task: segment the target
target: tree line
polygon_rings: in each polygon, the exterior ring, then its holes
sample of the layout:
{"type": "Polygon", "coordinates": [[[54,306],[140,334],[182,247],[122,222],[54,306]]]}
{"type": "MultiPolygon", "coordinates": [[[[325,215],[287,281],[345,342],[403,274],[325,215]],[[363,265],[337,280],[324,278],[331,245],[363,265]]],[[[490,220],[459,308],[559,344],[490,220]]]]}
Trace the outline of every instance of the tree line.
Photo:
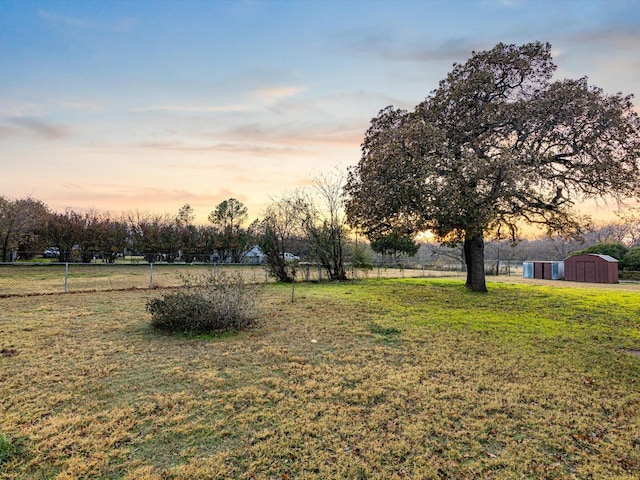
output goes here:
{"type": "Polygon", "coordinates": [[[33,198],[11,199],[0,196],[0,226],[2,261],[29,260],[50,248],[59,262],[90,262],[96,258],[112,263],[125,252],[142,256],[149,262],[203,261],[239,263],[253,245],[258,245],[265,257],[265,261],[274,276],[283,281],[292,281],[296,267],[285,254],[295,252],[307,260],[319,263],[331,279],[339,280],[346,279],[345,259],[357,249],[351,245],[342,205],[342,188],[345,176],[336,172],[316,178],[311,189],[302,189],[274,200],[267,208],[262,217],[247,225],[248,215],[247,207],[234,197],[224,200],[210,212],[207,225],[194,225],[194,209],[187,203],[174,214],[161,214],[137,211],[122,212],[118,215],[92,210],[81,212],[69,208],[62,212],[53,212],[41,201],[33,198]]]}

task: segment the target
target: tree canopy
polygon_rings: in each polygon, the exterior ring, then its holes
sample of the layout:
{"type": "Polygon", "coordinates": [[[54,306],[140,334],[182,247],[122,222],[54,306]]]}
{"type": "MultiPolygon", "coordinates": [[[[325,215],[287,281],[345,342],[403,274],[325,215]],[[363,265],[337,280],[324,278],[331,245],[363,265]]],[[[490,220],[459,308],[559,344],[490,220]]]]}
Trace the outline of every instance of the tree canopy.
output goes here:
{"type": "Polygon", "coordinates": [[[419,247],[412,235],[411,235],[399,230],[392,231],[393,232],[371,239],[371,248],[374,252],[382,254],[388,254],[392,256],[394,262],[397,263],[399,255],[406,254],[411,257],[418,253],[419,247]]]}
{"type": "Polygon", "coordinates": [[[429,229],[441,240],[463,244],[467,269],[467,286],[474,291],[486,291],[484,264],[484,238],[489,234],[517,236],[519,224],[525,223],[542,225],[551,233],[578,235],[587,221],[574,207],[584,199],[605,196],[621,199],[640,195],[640,123],[630,95],[607,95],[600,88],[589,85],[586,78],[551,81],[556,67],[552,60],[550,44],[535,42],[520,46],[499,44],[489,51],[475,52],[465,64],[457,64],[435,90],[411,112],[390,107],[381,110],[365,134],[360,163],[350,171],[346,187],[346,208],[350,223],[371,237],[380,236],[401,227],[412,233],[429,229]]]}

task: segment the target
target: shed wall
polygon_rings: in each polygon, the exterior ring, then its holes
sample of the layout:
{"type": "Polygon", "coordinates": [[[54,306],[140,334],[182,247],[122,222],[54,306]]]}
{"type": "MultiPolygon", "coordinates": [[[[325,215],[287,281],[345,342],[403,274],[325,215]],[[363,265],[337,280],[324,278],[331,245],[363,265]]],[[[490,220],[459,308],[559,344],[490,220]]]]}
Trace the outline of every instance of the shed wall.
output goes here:
{"type": "Polygon", "coordinates": [[[597,283],[618,283],[618,263],[605,260],[599,256],[595,255],[579,255],[565,259],[565,279],[571,281],[597,283]]]}

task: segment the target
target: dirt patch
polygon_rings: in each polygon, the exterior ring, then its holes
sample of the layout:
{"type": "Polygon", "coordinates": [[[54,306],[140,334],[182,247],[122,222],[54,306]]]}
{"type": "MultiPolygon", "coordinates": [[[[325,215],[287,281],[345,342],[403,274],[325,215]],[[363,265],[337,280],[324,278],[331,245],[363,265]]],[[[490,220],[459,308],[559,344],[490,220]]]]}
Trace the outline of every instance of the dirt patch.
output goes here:
{"type": "Polygon", "coordinates": [[[604,289],[640,291],[640,283],[636,282],[621,282],[616,284],[577,282],[562,280],[531,279],[513,275],[511,276],[487,276],[487,282],[494,282],[520,284],[541,285],[563,288],[593,288],[604,289]]]}

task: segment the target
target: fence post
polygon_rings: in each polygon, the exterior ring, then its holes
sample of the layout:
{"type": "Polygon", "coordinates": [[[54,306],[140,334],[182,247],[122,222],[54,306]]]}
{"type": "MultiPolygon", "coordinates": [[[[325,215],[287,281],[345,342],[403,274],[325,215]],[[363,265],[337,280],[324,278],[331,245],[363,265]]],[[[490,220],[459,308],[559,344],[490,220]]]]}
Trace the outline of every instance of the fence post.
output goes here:
{"type": "Polygon", "coordinates": [[[149,289],[153,289],[153,262],[150,262],[150,276],[149,289]]]}
{"type": "Polygon", "coordinates": [[[68,289],[68,271],[69,265],[67,261],[65,264],[64,289],[64,293],[67,293],[68,289]]]}
{"type": "Polygon", "coordinates": [[[291,302],[293,305],[295,298],[295,272],[292,276],[292,285],[291,298],[291,302]]]}

